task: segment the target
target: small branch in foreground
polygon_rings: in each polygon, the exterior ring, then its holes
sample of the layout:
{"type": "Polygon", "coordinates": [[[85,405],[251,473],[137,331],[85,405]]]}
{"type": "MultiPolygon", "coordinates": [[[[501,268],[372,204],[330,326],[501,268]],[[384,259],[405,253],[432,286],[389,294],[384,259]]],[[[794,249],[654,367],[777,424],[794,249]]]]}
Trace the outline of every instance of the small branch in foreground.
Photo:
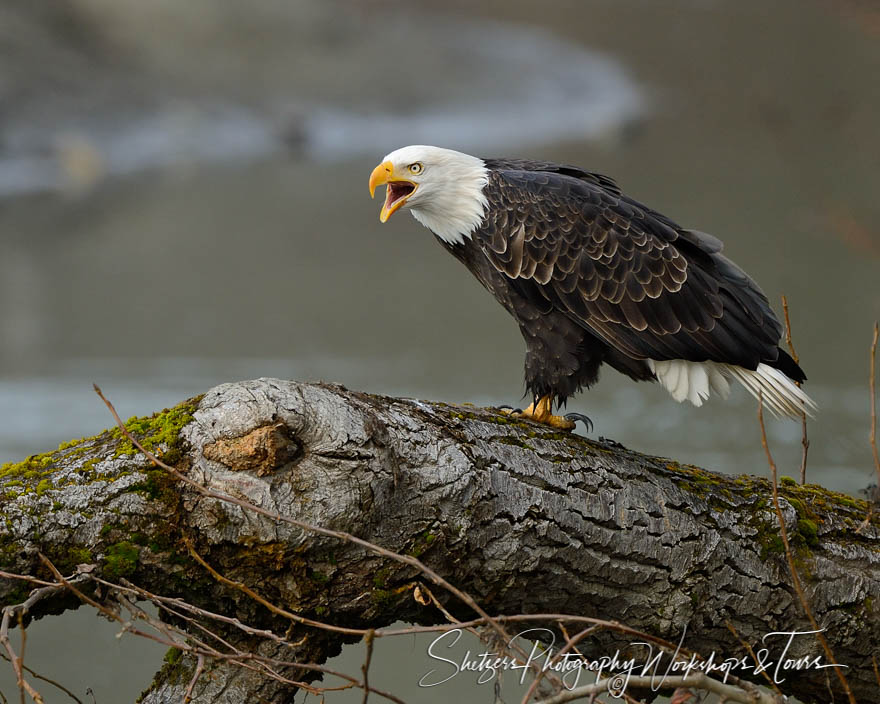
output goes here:
{"type": "MultiPolygon", "coordinates": [[[[559,658],[574,649],[580,641],[588,635],[596,630],[597,626],[592,626],[582,630],[573,637],[566,636],[566,641],[562,648],[551,658],[550,665],[557,663],[559,658]]],[[[523,698],[520,704],[527,704],[532,696],[536,693],[542,679],[545,670],[543,669],[535,678],[523,698]]],[[[562,626],[564,632],[564,626],[562,626]]]]}
{"type": "MultiPolygon", "coordinates": [[[[0,643],[7,654],[7,659],[11,662],[21,696],[23,702],[25,693],[35,702],[42,704],[44,699],[30,684],[24,677],[25,670],[36,676],[34,672],[23,665],[23,657],[25,637],[23,618],[34,605],[43,600],[66,590],[64,585],[43,582],[41,587],[32,591],[27,600],[19,604],[5,607],[4,606],[0,623],[0,643]],[[16,655],[9,638],[9,629],[12,618],[16,618],[22,634],[22,655],[16,655]]],[[[3,572],[1,576],[7,576],[3,572]]],[[[84,579],[87,575],[81,575],[84,579]]],[[[80,580],[79,576],[74,580],[80,580]]],[[[63,691],[67,690],[59,686],[63,691]]]]}
{"type": "MultiPolygon", "coordinates": [[[[78,704],[83,704],[83,702],[72,692],[60,683],[39,673],[22,663],[22,669],[29,673],[35,678],[43,681],[55,687],[67,695],[78,704]]],[[[6,653],[0,652],[0,658],[8,662],[10,661],[6,653]]],[[[6,702],[5,698],[1,701],[6,702]]]]}
{"type": "Polygon", "coordinates": [[[771,473],[772,497],[780,528],[780,532],[786,558],[792,579],[792,583],[802,607],[830,663],[834,665],[834,671],[848,697],[850,704],[857,704],[848,682],[842,672],[824,635],[817,622],[804,592],[795,564],[779,499],[777,479],[777,468],[770,451],[763,416],[763,399],[759,397],[758,410],[758,419],[760,427],[762,443],[771,473]]]}
{"type": "Polygon", "coordinates": [[[197,657],[197,663],[192,677],[184,695],[183,704],[189,704],[192,700],[192,694],[196,684],[202,673],[205,661],[204,655],[200,654],[197,657]]]}
{"type": "Polygon", "coordinates": [[[337,626],[306,618],[279,607],[252,590],[243,583],[227,578],[212,567],[195,549],[190,539],[184,535],[183,541],[187,547],[190,555],[220,583],[239,590],[251,599],[262,605],[274,614],[290,620],[301,625],[306,625],[348,635],[358,635],[363,636],[367,633],[362,629],[356,629],[337,626]]]}
{"type": "Polygon", "coordinates": [[[362,704],[367,704],[369,695],[369,682],[368,675],[372,657],[375,632],[371,628],[365,638],[366,650],[365,660],[361,668],[363,675],[364,691],[362,704]]]}
{"type": "Polygon", "coordinates": [[[872,450],[873,459],[878,481],[878,487],[880,487],[880,453],[878,453],[878,448],[876,435],[877,423],[876,396],[876,355],[878,343],[878,335],[880,335],[880,325],[875,321],[873,332],[873,337],[870,352],[870,367],[869,382],[871,417],[871,426],[869,439],[872,450]]]}
{"type": "MultiPolygon", "coordinates": [[[[802,458],[800,470],[800,484],[806,484],[806,473],[808,454],[810,444],[807,432],[807,418],[806,413],[801,412],[802,430],[802,458]]],[[[799,364],[799,357],[793,344],[788,304],[786,296],[782,294],[782,302],[784,315],[785,329],[785,339],[795,364],[799,364]]],[[[798,387],[802,386],[800,382],[795,382],[798,387]]]]}
{"type": "MultiPolygon", "coordinates": [[[[727,627],[742,646],[749,654],[756,666],[760,667],[761,663],[752,646],[742,638],[731,622],[728,619],[725,623],[727,627]]],[[[769,686],[781,697],[782,693],[779,688],[765,668],[761,668],[761,673],[769,686]]]]}

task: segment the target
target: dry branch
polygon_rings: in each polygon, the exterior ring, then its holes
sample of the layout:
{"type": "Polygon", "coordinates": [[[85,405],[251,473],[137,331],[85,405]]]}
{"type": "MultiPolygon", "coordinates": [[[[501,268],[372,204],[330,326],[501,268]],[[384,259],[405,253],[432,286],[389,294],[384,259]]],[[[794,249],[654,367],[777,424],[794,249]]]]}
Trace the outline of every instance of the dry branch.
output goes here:
{"type": "MultiPolygon", "coordinates": [[[[731,477],[524,423],[488,410],[366,395],[337,387],[265,379],[217,387],[203,398],[128,427],[194,485],[154,467],[121,433],[109,431],[1,471],[0,569],[58,584],[47,564],[70,576],[79,562],[97,565],[81,597],[94,603],[156,597],[164,616],[156,639],[193,649],[159,672],[144,702],[276,700],[321,676],[323,661],[373,629],[378,639],[394,621],[430,624],[446,621],[427,593],[464,626],[487,622],[486,615],[560,613],[620,622],[676,644],[686,627],[685,647],[695,652],[741,658],[768,646],[779,656],[783,638],[761,643],[767,633],[811,630],[792,587],[767,479],[731,477]]],[[[880,650],[880,517],[855,534],[867,504],[817,487],[782,483],[778,499],[802,587],[837,661],[848,666],[847,678],[857,701],[873,701],[877,687],[872,655],[880,650]]],[[[840,697],[841,687],[827,669],[789,673],[778,688],[807,700],[828,701],[828,686],[840,697]]],[[[578,642],[578,651],[593,657],[637,638],[603,628],[578,642]]],[[[80,603],[62,589],[32,604],[28,615],[37,617],[80,603]]],[[[29,584],[0,576],[2,604],[25,602],[29,584]]],[[[812,637],[800,636],[786,652],[789,658],[824,654],[812,637]]],[[[497,616],[491,624],[497,635],[518,632],[517,621],[497,616]]],[[[347,686],[365,686],[367,667],[358,677],[348,676],[347,686]]],[[[585,619],[575,633],[596,624],[585,619]]],[[[765,684],[766,672],[750,679],[765,684]]]]}

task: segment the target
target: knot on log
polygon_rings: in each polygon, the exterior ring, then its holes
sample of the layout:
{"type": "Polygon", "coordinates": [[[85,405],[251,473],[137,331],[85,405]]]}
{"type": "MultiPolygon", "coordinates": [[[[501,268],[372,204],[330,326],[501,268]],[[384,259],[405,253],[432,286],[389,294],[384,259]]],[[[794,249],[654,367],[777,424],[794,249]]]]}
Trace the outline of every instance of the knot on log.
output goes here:
{"type": "Polygon", "coordinates": [[[301,447],[294,438],[291,429],[279,421],[271,425],[259,427],[243,436],[219,440],[204,446],[203,455],[206,459],[218,462],[233,470],[254,472],[259,476],[263,476],[280,468],[294,459],[301,451],[301,447]]]}

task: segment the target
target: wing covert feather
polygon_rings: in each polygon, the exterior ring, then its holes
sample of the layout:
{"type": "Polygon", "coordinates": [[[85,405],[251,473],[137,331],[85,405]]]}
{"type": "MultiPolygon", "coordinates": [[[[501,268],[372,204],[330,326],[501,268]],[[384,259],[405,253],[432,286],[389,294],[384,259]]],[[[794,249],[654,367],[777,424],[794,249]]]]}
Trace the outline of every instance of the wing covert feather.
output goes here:
{"type": "Polygon", "coordinates": [[[738,267],[720,253],[722,242],[708,234],[680,228],[673,221],[625,196],[612,180],[582,170],[540,162],[486,161],[492,169],[486,192],[490,202],[485,222],[473,237],[493,266],[532,299],[540,299],[562,311],[621,352],[634,358],[705,360],[710,359],[754,368],[761,359],[774,355],[779,336],[779,324],[759,287],[738,267]]]}

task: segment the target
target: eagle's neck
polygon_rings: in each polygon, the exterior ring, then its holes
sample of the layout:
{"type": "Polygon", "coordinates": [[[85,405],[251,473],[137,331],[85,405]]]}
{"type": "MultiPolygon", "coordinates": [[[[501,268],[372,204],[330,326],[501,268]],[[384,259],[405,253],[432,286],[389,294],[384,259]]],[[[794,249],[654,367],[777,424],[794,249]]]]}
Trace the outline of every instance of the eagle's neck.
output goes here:
{"type": "Polygon", "coordinates": [[[489,171],[482,159],[454,152],[456,159],[454,168],[449,169],[450,177],[431,189],[430,197],[411,206],[413,216],[423,225],[449,244],[461,244],[479,227],[485,216],[488,200],[485,190],[489,180],[489,171]]]}

